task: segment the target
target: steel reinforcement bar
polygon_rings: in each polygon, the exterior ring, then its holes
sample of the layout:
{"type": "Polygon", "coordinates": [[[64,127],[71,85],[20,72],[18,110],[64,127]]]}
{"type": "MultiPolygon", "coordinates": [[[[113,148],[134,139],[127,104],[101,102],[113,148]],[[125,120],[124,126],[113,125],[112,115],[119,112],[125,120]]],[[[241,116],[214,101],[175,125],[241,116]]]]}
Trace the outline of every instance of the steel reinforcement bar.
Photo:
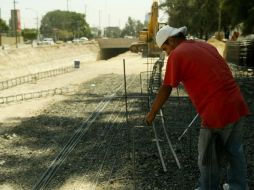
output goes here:
{"type": "MultiPolygon", "coordinates": [[[[41,190],[46,188],[51,181],[54,176],[57,172],[57,171],[69,155],[75,148],[80,141],[81,139],[92,126],[96,120],[107,106],[112,101],[114,97],[120,90],[123,86],[123,83],[115,88],[114,93],[100,101],[95,109],[90,115],[74,133],[67,143],[65,145],[63,148],[51,163],[47,170],[46,170],[37,182],[33,187],[32,189],[35,190],[41,190]]],[[[131,85],[134,81],[134,78],[131,83],[131,85]]]]}
{"type": "Polygon", "coordinates": [[[241,66],[230,63],[231,64],[228,64],[234,77],[237,78],[242,78],[242,77],[251,79],[254,78],[254,70],[253,66],[251,69],[251,67],[241,66]]]}

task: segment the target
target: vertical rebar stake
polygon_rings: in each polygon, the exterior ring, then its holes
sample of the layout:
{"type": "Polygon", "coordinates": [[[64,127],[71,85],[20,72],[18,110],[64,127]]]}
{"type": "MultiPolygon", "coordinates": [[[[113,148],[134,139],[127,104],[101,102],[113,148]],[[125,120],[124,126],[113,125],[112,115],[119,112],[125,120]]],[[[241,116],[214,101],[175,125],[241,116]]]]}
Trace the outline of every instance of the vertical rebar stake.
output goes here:
{"type": "Polygon", "coordinates": [[[125,112],[127,127],[128,125],[128,112],[127,97],[127,92],[126,77],[125,63],[125,59],[123,59],[123,63],[124,77],[124,83],[125,97],[125,108],[126,114],[125,112]]]}
{"type": "Polygon", "coordinates": [[[181,169],[181,165],[177,156],[174,149],[170,139],[169,138],[165,125],[164,117],[163,114],[162,109],[160,109],[160,113],[162,125],[166,138],[168,142],[168,144],[175,160],[177,165],[179,169],[181,169]]]}
{"type": "Polygon", "coordinates": [[[131,149],[132,151],[132,159],[133,175],[133,190],[137,189],[136,188],[135,175],[135,157],[134,136],[133,127],[130,131],[130,129],[128,121],[128,110],[127,93],[127,89],[126,74],[125,63],[125,59],[123,59],[123,63],[124,77],[124,81],[125,97],[125,102],[126,114],[125,112],[126,119],[126,123],[128,130],[128,146],[131,153],[131,149]],[[131,138],[132,136],[132,149],[130,146],[131,138]]]}
{"type": "Polygon", "coordinates": [[[143,88],[142,79],[142,73],[140,73],[140,83],[141,91],[141,95],[143,95],[143,93],[142,86],[143,88]]]}

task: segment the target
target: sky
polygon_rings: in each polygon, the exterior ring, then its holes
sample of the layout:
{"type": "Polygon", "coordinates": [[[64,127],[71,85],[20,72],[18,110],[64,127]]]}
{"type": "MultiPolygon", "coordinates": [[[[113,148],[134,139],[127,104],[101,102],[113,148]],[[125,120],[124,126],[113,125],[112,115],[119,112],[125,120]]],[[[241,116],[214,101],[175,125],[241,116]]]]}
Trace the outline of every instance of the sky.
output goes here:
{"type": "MultiPolygon", "coordinates": [[[[39,24],[41,19],[47,12],[55,10],[67,10],[86,14],[86,20],[91,27],[98,27],[117,26],[123,28],[127,22],[128,16],[136,20],[140,20],[142,23],[145,19],[145,15],[150,11],[153,0],[16,0],[16,9],[20,9],[21,23],[21,28],[36,28],[37,24],[37,17],[38,15],[39,24]]],[[[14,6],[14,0],[0,0],[0,16],[8,25],[8,21],[10,18],[10,13],[14,6]]],[[[164,18],[166,16],[160,13],[160,18],[164,18]]]]}

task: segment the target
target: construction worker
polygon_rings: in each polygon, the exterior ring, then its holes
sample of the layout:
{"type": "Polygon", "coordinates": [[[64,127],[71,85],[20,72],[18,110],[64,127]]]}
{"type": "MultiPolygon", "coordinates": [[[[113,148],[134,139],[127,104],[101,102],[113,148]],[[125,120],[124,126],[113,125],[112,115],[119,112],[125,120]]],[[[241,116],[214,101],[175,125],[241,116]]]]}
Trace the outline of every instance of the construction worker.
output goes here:
{"type": "Polygon", "coordinates": [[[168,54],[168,58],[164,81],[158,92],[156,97],[152,104],[150,112],[147,115],[145,120],[147,125],[151,125],[155,118],[156,114],[167,100],[171,93],[173,87],[177,87],[179,83],[183,84],[193,104],[201,118],[201,126],[198,145],[198,164],[200,171],[200,177],[198,181],[199,190],[220,190],[220,174],[222,153],[227,152],[226,156],[229,164],[226,184],[224,188],[239,190],[244,190],[248,189],[246,170],[246,164],[242,142],[241,138],[242,126],[241,118],[249,114],[249,110],[241,93],[239,87],[235,81],[227,64],[217,51],[215,47],[205,42],[190,40],[186,40],[187,27],[175,28],[166,25],[159,30],[156,35],[156,42],[159,47],[168,54]],[[223,146],[223,152],[219,151],[223,146]]]}

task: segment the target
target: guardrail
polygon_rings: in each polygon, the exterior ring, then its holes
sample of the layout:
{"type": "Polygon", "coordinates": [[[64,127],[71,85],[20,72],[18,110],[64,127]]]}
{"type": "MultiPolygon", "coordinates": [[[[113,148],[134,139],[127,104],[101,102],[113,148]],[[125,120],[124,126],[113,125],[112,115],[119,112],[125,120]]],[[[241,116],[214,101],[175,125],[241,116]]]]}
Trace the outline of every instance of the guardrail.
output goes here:
{"type": "Polygon", "coordinates": [[[27,75],[3,81],[0,82],[0,90],[8,89],[9,88],[20,85],[26,83],[35,82],[38,80],[46,78],[52,77],[70,72],[77,70],[78,69],[72,66],[67,66],[69,67],[64,67],[52,70],[45,71],[27,75]]]}
{"type": "Polygon", "coordinates": [[[0,104],[5,104],[9,103],[16,102],[24,101],[33,99],[45,97],[49,96],[60,95],[68,94],[75,91],[74,88],[56,88],[54,89],[49,89],[35,92],[27,93],[20,94],[3,97],[0,97],[0,104]]]}

